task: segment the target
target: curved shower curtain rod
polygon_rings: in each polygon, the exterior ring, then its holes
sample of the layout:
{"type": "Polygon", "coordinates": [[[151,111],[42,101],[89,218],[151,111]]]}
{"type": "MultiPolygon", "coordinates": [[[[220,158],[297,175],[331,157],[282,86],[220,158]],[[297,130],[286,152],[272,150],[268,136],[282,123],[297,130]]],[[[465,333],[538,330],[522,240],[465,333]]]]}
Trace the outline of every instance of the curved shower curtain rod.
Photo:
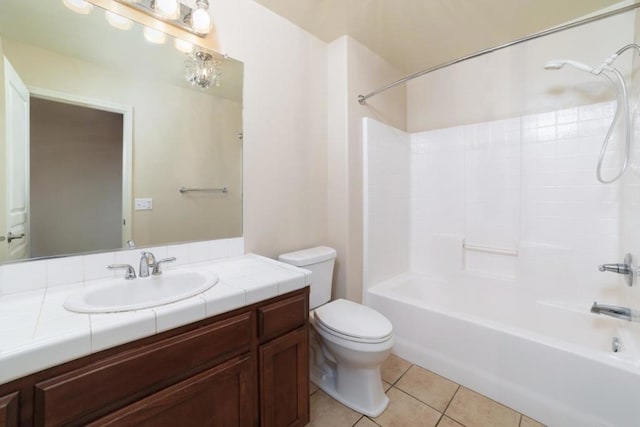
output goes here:
{"type": "Polygon", "coordinates": [[[570,23],[544,30],[504,44],[494,47],[486,49],[455,59],[411,74],[371,92],[365,95],[358,95],[358,102],[362,105],[366,105],[366,100],[396,86],[421,76],[464,61],[478,57],[519,44],[545,36],[580,26],[626,12],[640,7],[640,3],[634,3],[634,4],[570,23]]]}

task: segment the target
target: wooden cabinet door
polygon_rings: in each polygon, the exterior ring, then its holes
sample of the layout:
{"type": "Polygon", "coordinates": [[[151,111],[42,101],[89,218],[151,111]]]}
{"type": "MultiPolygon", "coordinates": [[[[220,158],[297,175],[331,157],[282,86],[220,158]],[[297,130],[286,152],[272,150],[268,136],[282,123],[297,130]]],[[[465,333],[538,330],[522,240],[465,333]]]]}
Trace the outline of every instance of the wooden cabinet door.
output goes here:
{"type": "Polygon", "coordinates": [[[308,346],[308,334],[307,325],[299,329],[265,344],[260,347],[260,394],[261,426],[266,427],[303,426],[309,422],[309,369],[308,346]]]}
{"type": "Polygon", "coordinates": [[[18,401],[19,393],[17,392],[4,396],[0,397],[0,427],[11,427],[18,426],[18,401]]]}
{"type": "Polygon", "coordinates": [[[93,422],[89,426],[134,426],[173,427],[177,426],[218,427],[252,426],[253,422],[255,388],[254,383],[253,364],[249,355],[239,358],[233,359],[176,384],[93,422]]]}

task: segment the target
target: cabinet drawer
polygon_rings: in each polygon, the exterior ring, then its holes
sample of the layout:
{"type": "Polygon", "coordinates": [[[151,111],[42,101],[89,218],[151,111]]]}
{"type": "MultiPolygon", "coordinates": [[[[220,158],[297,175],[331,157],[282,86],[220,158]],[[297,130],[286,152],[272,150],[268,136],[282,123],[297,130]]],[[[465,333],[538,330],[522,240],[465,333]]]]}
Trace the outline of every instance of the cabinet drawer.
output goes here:
{"type": "Polygon", "coordinates": [[[263,342],[284,334],[297,328],[305,324],[308,317],[308,306],[306,294],[300,294],[265,306],[258,309],[259,327],[259,339],[263,342]]]}
{"type": "Polygon", "coordinates": [[[249,427],[253,425],[254,392],[253,381],[253,363],[249,355],[241,358],[234,359],[189,378],[93,422],[87,427],[138,427],[142,426],[165,427],[191,427],[249,427]]]}
{"type": "Polygon", "coordinates": [[[217,363],[250,350],[252,331],[252,313],[245,313],[150,345],[126,352],[54,378],[35,385],[35,426],[50,426],[67,424],[80,425],[120,408],[130,403],[179,381],[217,363]]]}

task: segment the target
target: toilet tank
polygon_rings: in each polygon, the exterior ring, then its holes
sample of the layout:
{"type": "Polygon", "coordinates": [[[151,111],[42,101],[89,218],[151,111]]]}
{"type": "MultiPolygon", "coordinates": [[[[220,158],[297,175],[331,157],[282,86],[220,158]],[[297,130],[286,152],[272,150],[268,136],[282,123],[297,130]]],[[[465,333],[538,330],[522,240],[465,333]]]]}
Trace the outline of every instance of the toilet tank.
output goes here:
{"type": "Polygon", "coordinates": [[[337,253],[334,249],[328,247],[320,246],[280,255],[278,260],[285,263],[309,270],[312,272],[310,283],[310,308],[313,309],[331,300],[331,294],[334,263],[337,253]]]}

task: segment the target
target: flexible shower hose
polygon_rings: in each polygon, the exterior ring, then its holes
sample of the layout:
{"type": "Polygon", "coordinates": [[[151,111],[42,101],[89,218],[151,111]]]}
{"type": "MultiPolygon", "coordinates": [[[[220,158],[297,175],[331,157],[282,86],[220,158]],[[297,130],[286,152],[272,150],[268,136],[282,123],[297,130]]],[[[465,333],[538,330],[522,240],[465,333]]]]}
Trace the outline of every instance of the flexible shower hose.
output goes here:
{"type": "Polygon", "coordinates": [[[613,80],[613,79],[603,72],[600,75],[612,84],[616,92],[617,105],[615,113],[602,145],[600,152],[596,170],[596,175],[599,182],[606,184],[613,183],[622,177],[628,167],[630,155],[631,137],[630,114],[629,115],[628,95],[624,79],[620,72],[615,67],[610,67],[606,70],[613,72],[620,84],[620,90],[613,80]],[[612,135],[614,131],[620,115],[620,104],[622,104],[622,109],[624,114],[625,126],[625,148],[623,164],[619,172],[614,178],[608,180],[602,177],[602,168],[607,149],[612,135]]]}

